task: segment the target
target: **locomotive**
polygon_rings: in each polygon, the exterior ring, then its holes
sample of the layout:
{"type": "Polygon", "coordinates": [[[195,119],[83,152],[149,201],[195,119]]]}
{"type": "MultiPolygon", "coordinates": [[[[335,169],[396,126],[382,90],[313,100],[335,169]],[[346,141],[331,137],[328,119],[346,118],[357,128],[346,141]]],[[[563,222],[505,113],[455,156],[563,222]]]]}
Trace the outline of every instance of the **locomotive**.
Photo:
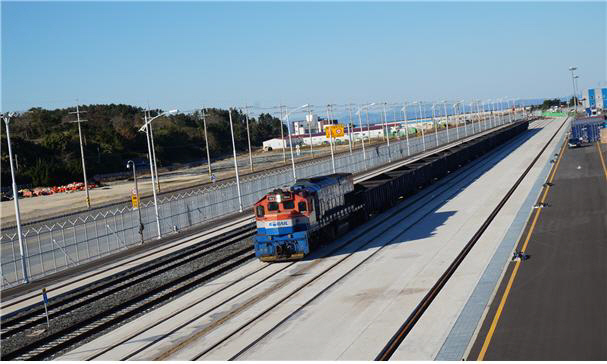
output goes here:
{"type": "Polygon", "coordinates": [[[297,180],[292,186],[276,189],[267,194],[254,205],[254,212],[256,217],[257,233],[254,240],[254,246],[256,255],[260,260],[269,262],[301,259],[318,245],[324,239],[333,240],[339,232],[357,219],[364,216],[364,206],[354,193],[353,175],[349,173],[338,173],[330,175],[297,180]]]}

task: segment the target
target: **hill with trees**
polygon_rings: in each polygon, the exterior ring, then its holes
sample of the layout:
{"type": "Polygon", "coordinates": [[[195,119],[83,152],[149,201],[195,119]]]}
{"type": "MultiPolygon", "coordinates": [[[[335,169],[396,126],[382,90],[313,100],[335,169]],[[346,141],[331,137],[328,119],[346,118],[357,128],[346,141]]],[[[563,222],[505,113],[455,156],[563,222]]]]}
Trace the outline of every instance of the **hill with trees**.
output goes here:
{"type": "MultiPolygon", "coordinates": [[[[48,110],[40,108],[34,108],[12,117],[10,127],[12,148],[18,165],[17,183],[38,186],[56,185],[82,180],[82,175],[78,133],[74,112],[75,108],[48,110]]],[[[147,158],[146,134],[138,131],[144,122],[144,108],[120,104],[80,106],[81,115],[83,139],[84,151],[88,176],[125,171],[125,160],[136,158],[147,158]]],[[[204,132],[201,112],[189,114],[180,113],[173,115],[160,117],[154,121],[154,140],[159,167],[173,164],[205,160],[206,156],[204,132]]],[[[205,110],[211,160],[229,155],[232,149],[228,110],[212,108],[205,110]]],[[[262,114],[257,118],[249,118],[252,147],[260,147],[263,141],[280,135],[281,120],[268,114],[262,114]]],[[[245,114],[241,111],[232,109],[236,147],[238,151],[248,151],[245,114]]],[[[10,172],[5,129],[3,125],[1,143],[1,170],[2,186],[10,186],[10,172]]],[[[156,116],[161,110],[152,110],[151,115],[156,116]]]]}

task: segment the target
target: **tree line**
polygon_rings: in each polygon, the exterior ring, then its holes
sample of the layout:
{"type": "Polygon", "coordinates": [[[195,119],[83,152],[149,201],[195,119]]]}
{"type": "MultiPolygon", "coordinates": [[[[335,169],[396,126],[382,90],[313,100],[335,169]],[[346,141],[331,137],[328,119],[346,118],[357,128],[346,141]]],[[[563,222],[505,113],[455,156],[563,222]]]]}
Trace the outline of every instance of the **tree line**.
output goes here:
{"type": "MultiPolygon", "coordinates": [[[[51,110],[35,108],[13,116],[10,123],[11,144],[18,166],[16,176],[18,184],[31,184],[35,186],[57,185],[82,180],[82,171],[78,131],[74,107],[51,110]]],[[[87,120],[81,123],[87,176],[125,171],[125,160],[137,158],[147,159],[147,146],[145,134],[138,131],[144,122],[144,109],[122,104],[80,106],[81,118],[87,120]]],[[[179,163],[207,160],[202,115],[199,111],[194,113],[163,116],[155,120],[153,126],[155,150],[159,167],[179,163]]],[[[228,110],[212,108],[205,110],[209,149],[212,160],[230,155],[232,147],[228,110]]],[[[286,136],[286,126],[270,114],[262,114],[255,118],[249,118],[249,127],[252,147],[260,147],[263,141],[280,135],[281,124],[286,136]]],[[[236,149],[241,152],[248,150],[245,113],[241,110],[232,109],[236,149]]],[[[5,131],[2,127],[1,150],[1,169],[2,187],[10,186],[10,170],[5,131]]],[[[153,110],[150,114],[155,117],[161,110],[153,110]]]]}

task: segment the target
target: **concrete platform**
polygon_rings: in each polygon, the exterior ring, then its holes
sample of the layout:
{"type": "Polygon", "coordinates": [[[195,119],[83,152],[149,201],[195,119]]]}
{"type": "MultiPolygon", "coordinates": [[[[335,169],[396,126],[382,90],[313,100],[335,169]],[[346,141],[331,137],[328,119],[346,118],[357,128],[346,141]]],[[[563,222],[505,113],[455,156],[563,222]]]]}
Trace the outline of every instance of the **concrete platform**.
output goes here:
{"type": "Polygon", "coordinates": [[[472,360],[607,360],[607,166],[607,149],[605,145],[593,144],[582,148],[565,149],[562,157],[557,166],[553,184],[546,193],[544,201],[548,206],[536,211],[528,223],[524,235],[519,244],[519,249],[527,242],[525,252],[531,256],[528,260],[510,264],[468,358],[472,360]]]}
{"type": "MultiPolygon", "coordinates": [[[[265,266],[258,262],[252,262],[232,272],[221,280],[212,282],[150,313],[143,319],[129,323],[59,358],[63,360],[84,360],[94,358],[100,360],[227,360],[240,353],[237,359],[246,360],[372,360],[457,254],[533,158],[565,120],[560,119],[538,123],[514,145],[478,162],[477,167],[449,175],[454,181],[440,181],[425,191],[423,198],[406,208],[398,206],[378,216],[369,224],[356,228],[306,261],[265,266]],[[325,258],[317,259],[333,247],[351,241],[347,246],[325,258]]],[[[395,359],[433,359],[440,348],[522,203],[515,199],[513,205],[500,214],[473,251],[426,314],[399,348],[395,359]]],[[[523,200],[551,157],[549,147],[517,191],[523,200]]],[[[553,143],[561,142],[560,135],[553,143]]]]}

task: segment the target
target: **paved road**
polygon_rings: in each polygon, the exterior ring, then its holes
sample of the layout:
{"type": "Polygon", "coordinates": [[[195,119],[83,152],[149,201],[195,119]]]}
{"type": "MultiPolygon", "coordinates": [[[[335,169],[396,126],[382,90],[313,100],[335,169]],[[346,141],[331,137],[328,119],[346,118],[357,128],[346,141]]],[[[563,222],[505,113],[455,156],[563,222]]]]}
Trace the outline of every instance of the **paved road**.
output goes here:
{"type": "MultiPolygon", "coordinates": [[[[533,212],[519,244],[518,250],[531,231],[526,251],[530,258],[520,263],[509,290],[507,286],[517,263],[510,264],[469,356],[469,360],[477,360],[485,343],[484,360],[607,360],[607,171],[601,161],[598,144],[576,149],[566,149],[558,165],[552,187],[548,190],[545,201],[548,205],[539,212],[535,226],[532,227],[537,210],[533,212]],[[503,307],[497,321],[495,317],[501,302],[503,307]],[[490,330],[493,321],[495,329],[490,330]]],[[[602,143],[602,159],[607,162],[607,146],[602,143]]]]}

